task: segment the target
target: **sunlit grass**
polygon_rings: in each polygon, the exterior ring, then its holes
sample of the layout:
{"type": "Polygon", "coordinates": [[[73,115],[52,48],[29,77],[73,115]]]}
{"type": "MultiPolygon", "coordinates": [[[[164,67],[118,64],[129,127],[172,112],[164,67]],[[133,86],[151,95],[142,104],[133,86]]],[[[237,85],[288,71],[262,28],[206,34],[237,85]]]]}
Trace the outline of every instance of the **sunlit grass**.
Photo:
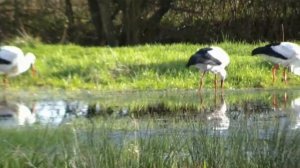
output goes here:
{"type": "MultiPolygon", "coordinates": [[[[157,89],[194,89],[198,88],[199,74],[195,68],[186,69],[185,65],[190,56],[199,48],[207,46],[208,45],[184,44],[167,44],[163,45],[159,44],[112,48],[108,47],[83,47],[75,45],[49,45],[38,43],[33,45],[28,45],[22,46],[22,50],[33,52],[37,57],[36,66],[38,70],[38,76],[32,78],[29,73],[24,74],[10,80],[11,87],[18,88],[28,87],[33,88],[61,88],[71,90],[81,89],[104,90],[134,90],[157,89]]],[[[276,83],[272,86],[271,64],[258,57],[250,56],[251,50],[257,46],[263,44],[251,44],[235,42],[226,42],[215,44],[225,49],[230,56],[231,62],[228,68],[228,77],[225,83],[225,89],[250,88],[282,88],[286,87],[281,80],[281,69],[278,73],[279,78],[276,83]]],[[[289,86],[296,86],[300,81],[299,77],[289,74],[289,86]]],[[[208,75],[205,82],[205,88],[213,88],[213,75],[208,75]]]]}

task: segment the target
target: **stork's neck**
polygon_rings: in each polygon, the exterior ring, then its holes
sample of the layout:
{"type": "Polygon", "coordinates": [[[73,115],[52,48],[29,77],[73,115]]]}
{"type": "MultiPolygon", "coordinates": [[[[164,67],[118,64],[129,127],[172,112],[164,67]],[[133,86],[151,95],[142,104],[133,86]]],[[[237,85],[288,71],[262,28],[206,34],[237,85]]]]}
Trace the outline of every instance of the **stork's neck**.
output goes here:
{"type": "Polygon", "coordinates": [[[25,57],[23,59],[18,65],[19,74],[24,72],[28,70],[29,69],[31,64],[30,63],[25,57]]]}
{"type": "Polygon", "coordinates": [[[224,80],[225,80],[227,76],[227,73],[225,69],[220,69],[219,73],[223,81],[224,80]]]}

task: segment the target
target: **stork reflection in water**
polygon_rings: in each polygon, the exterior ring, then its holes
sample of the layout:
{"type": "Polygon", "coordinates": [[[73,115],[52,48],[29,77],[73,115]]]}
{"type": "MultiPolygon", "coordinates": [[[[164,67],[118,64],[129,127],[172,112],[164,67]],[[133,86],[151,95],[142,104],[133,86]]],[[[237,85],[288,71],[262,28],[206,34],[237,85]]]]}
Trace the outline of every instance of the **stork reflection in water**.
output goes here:
{"type": "Polygon", "coordinates": [[[17,102],[9,102],[5,100],[0,102],[0,125],[3,126],[15,126],[26,125],[30,125],[36,122],[35,112],[34,114],[25,104],[17,102]]]}
{"type": "Polygon", "coordinates": [[[206,117],[208,121],[209,125],[211,125],[212,126],[214,130],[226,130],[228,129],[230,124],[230,120],[228,116],[227,115],[227,105],[225,100],[222,94],[220,96],[220,103],[218,103],[217,96],[217,94],[215,94],[214,97],[214,108],[213,112],[207,115],[206,117]]]}
{"type": "Polygon", "coordinates": [[[292,99],[291,106],[291,107],[295,115],[295,121],[291,122],[293,123],[291,127],[292,129],[296,129],[300,128],[300,97],[297,98],[293,100],[292,99]]]}
{"type": "Polygon", "coordinates": [[[287,105],[289,105],[288,98],[288,94],[285,92],[283,96],[273,95],[273,108],[277,118],[280,118],[281,125],[285,125],[288,128],[292,129],[296,129],[300,128],[300,97],[295,98],[291,100],[290,106],[287,105]]]}

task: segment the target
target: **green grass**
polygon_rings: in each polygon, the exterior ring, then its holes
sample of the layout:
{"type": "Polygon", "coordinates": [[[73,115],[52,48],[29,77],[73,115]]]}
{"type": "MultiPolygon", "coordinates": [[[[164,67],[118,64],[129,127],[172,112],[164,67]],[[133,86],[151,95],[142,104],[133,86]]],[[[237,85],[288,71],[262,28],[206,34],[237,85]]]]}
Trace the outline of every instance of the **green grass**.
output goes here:
{"type": "Polygon", "coordinates": [[[185,125],[179,129],[173,128],[179,124],[168,121],[168,125],[166,129],[161,128],[157,131],[151,127],[145,127],[146,121],[143,127],[143,120],[128,120],[128,125],[133,124],[136,131],[120,130],[111,129],[118,121],[107,120],[96,126],[92,124],[85,124],[84,128],[79,125],[75,125],[63,126],[57,129],[41,129],[37,128],[33,129],[22,128],[18,129],[1,129],[0,133],[1,137],[0,166],[4,168],[35,167],[121,167],[219,167],[227,168],[242,167],[260,168],[277,167],[299,167],[300,146],[299,142],[300,138],[299,130],[289,131],[280,128],[280,124],[275,121],[271,126],[267,124],[262,126],[254,125],[249,127],[246,120],[240,120],[236,121],[237,127],[231,127],[229,135],[221,135],[219,131],[214,132],[204,127],[200,121],[192,122],[186,121],[185,125]],[[262,139],[261,134],[262,130],[269,135],[262,139]]]}
{"type": "MultiPolygon", "coordinates": [[[[185,65],[190,56],[198,49],[208,45],[194,44],[177,44],[163,45],[159,44],[128,47],[118,47],[114,48],[106,47],[83,47],[75,45],[50,45],[38,43],[28,45],[24,45],[20,48],[27,52],[33,52],[37,57],[36,66],[38,70],[38,76],[32,78],[29,73],[10,79],[11,87],[19,89],[25,86],[28,88],[61,88],[71,90],[85,89],[94,90],[109,90],[113,91],[130,90],[171,89],[194,89],[198,88],[199,74],[195,68],[186,69],[185,65]]],[[[264,43],[256,44],[226,42],[218,44],[213,44],[223,48],[229,53],[231,62],[228,68],[228,77],[225,83],[225,89],[250,88],[287,88],[281,80],[281,69],[278,73],[279,78],[275,85],[272,85],[271,64],[258,57],[250,56],[251,50],[257,46],[262,45],[264,43]]],[[[300,81],[299,77],[289,74],[289,87],[295,87],[300,81]]],[[[207,75],[204,88],[213,88],[213,74],[207,75]]]]}

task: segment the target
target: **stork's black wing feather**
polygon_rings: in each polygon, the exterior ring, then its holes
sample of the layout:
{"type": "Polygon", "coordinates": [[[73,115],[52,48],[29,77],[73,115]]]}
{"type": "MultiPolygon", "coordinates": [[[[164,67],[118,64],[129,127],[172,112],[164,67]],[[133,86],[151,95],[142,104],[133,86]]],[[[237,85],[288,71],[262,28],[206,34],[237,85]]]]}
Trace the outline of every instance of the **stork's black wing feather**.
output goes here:
{"type": "Polygon", "coordinates": [[[219,60],[215,58],[211,55],[210,55],[208,51],[212,50],[212,48],[204,48],[197,51],[194,55],[193,54],[189,60],[188,64],[186,66],[188,67],[192,65],[198,64],[202,64],[217,65],[221,65],[221,62],[219,60]]]}
{"type": "Polygon", "coordinates": [[[0,64],[11,64],[11,62],[7,60],[0,58],[0,64]]]}
{"type": "Polygon", "coordinates": [[[274,46],[280,45],[280,43],[273,43],[266,45],[267,46],[259,47],[255,48],[252,52],[252,55],[262,54],[269,55],[269,56],[277,58],[287,60],[285,59],[289,59],[288,58],[281,54],[273,50],[271,47],[274,46]]]}
{"type": "MultiPolygon", "coordinates": [[[[6,65],[11,64],[11,61],[9,61],[5,59],[1,58],[2,57],[4,56],[0,56],[0,65],[3,64],[8,64],[6,65]]],[[[1,52],[2,48],[2,46],[0,49],[1,52]]]]}

